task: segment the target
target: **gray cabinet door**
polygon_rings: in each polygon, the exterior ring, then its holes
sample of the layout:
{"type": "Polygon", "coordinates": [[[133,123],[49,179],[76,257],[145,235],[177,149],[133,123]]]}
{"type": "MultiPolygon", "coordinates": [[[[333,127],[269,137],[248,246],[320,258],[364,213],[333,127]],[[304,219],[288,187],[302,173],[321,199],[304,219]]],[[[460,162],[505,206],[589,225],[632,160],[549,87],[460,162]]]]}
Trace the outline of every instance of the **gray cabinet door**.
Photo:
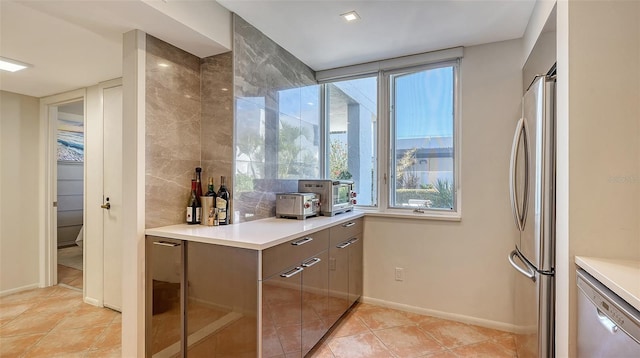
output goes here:
{"type": "Polygon", "coordinates": [[[302,262],[303,271],[302,276],[302,346],[303,356],[306,355],[328,330],[330,326],[330,321],[328,301],[329,288],[328,265],[328,252],[325,250],[302,262]]]}
{"type": "Polygon", "coordinates": [[[349,256],[349,305],[351,305],[357,301],[361,297],[363,290],[363,243],[362,234],[358,234],[356,237],[349,240],[350,244],[348,248],[349,256]]]}
{"type": "Polygon", "coordinates": [[[183,307],[185,274],[183,266],[185,255],[185,243],[179,240],[160,238],[149,238],[146,243],[146,260],[148,277],[147,282],[147,309],[146,352],[148,357],[158,354],[162,356],[173,356],[184,357],[182,347],[184,326],[182,318],[185,312],[183,307]]]}
{"type": "Polygon", "coordinates": [[[329,251],[329,316],[331,324],[335,323],[349,307],[349,303],[348,294],[349,290],[348,277],[349,264],[348,241],[340,241],[332,236],[329,251]]]}
{"type": "Polygon", "coordinates": [[[257,329],[257,313],[258,291],[256,280],[258,267],[257,252],[253,250],[195,242],[189,242],[187,253],[187,270],[188,286],[186,315],[188,342],[187,357],[192,358],[237,357],[254,357],[258,356],[257,329]]]}
{"type": "Polygon", "coordinates": [[[302,353],[301,325],[302,319],[302,277],[303,267],[295,266],[262,281],[262,357],[282,356],[301,357],[302,353]]]}

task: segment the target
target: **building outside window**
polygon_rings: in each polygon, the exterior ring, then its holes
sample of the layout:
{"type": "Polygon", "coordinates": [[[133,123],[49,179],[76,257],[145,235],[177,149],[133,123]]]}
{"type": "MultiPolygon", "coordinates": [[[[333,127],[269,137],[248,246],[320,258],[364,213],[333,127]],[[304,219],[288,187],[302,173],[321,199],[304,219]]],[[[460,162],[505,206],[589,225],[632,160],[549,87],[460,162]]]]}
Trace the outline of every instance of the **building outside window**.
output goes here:
{"type": "Polygon", "coordinates": [[[459,145],[457,141],[458,125],[457,114],[459,61],[455,59],[424,65],[381,70],[367,75],[359,74],[353,77],[343,75],[337,80],[324,82],[326,134],[326,154],[325,177],[332,179],[354,179],[359,206],[383,211],[412,212],[441,215],[459,214],[459,188],[456,151],[459,145]]]}
{"type": "Polygon", "coordinates": [[[360,206],[377,206],[377,152],[376,148],[377,140],[377,76],[369,76],[362,78],[352,79],[325,84],[326,114],[326,121],[328,129],[328,136],[327,140],[328,154],[326,169],[326,177],[335,180],[353,180],[358,194],[357,201],[360,206]]]}
{"type": "Polygon", "coordinates": [[[390,163],[392,176],[390,183],[390,196],[389,207],[397,208],[416,207],[454,211],[456,203],[455,198],[454,132],[455,114],[454,95],[456,63],[444,63],[417,69],[389,72],[390,99],[391,157],[390,163]]]}

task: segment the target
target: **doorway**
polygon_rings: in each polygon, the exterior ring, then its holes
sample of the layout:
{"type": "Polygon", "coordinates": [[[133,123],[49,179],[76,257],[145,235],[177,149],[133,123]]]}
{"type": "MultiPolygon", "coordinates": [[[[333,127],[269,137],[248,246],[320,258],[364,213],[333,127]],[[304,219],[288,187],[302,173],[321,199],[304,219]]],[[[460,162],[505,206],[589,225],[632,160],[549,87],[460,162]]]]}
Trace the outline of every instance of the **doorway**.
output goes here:
{"type": "MultiPolygon", "coordinates": [[[[114,79],[88,88],[41,99],[41,110],[43,122],[43,131],[46,135],[46,178],[45,182],[47,205],[44,240],[42,248],[43,258],[42,286],[49,286],[61,283],[81,289],[84,302],[97,306],[103,306],[121,311],[122,255],[122,79],[114,79]],[[83,106],[84,129],[83,166],[76,165],[71,171],[78,175],[72,179],[58,167],[58,119],[61,112],[72,111],[68,106],[83,106]],[[59,206],[70,200],[74,202],[73,211],[82,210],[82,218],[79,226],[77,214],[74,222],[66,222],[66,209],[59,206]],[[71,190],[63,179],[79,182],[82,177],[82,199],[64,197],[71,192],[81,194],[78,188],[71,190]],[[76,251],[70,254],[75,262],[75,267],[63,262],[62,251],[76,251]],[[58,242],[58,235],[66,237],[58,242]],[[66,277],[76,282],[66,282],[66,277]],[[78,271],[69,271],[68,266],[78,271]],[[70,277],[69,272],[76,273],[70,277]]],[[[77,139],[76,149],[83,140],[77,139]]],[[[69,155],[79,154],[74,150],[69,155]]]]}
{"type": "Polygon", "coordinates": [[[83,228],[84,206],[84,174],[85,158],[84,153],[85,143],[84,122],[84,98],[80,100],[63,104],[57,106],[57,116],[55,120],[56,134],[56,158],[57,216],[56,214],[57,280],[58,284],[69,286],[78,290],[83,290],[83,252],[84,232],[83,228]]]}

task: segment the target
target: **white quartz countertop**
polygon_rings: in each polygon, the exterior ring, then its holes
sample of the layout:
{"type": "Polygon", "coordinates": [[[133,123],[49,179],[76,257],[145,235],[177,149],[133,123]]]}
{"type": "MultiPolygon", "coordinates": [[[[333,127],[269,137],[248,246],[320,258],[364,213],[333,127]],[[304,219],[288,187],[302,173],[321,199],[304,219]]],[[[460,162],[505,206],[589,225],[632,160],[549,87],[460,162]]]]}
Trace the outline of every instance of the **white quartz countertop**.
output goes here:
{"type": "Polygon", "coordinates": [[[181,224],[148,229],[144,232],[147,235],[182,240],[258,250],[263,250],[301,236],[307,235],[335,225],[350,221],[364,216],[363,212],[353,211],[330,217],[321,216],[309,218],[302,220],[275,218],[268,218],[242,223],[223,226],[210,226],[181,224]]]}
{"type": "Polygon", "coordinates": [[[635,308],[640,310],[640,261],[607,259],[575,256],[575,263],[635,308]]]}

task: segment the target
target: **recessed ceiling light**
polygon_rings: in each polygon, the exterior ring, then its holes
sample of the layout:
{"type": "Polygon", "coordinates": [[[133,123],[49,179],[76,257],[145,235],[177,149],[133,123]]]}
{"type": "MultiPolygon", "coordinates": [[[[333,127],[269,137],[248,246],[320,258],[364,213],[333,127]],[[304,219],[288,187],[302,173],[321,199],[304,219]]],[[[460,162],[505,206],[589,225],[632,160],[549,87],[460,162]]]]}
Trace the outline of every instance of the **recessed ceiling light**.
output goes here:
{"type": "Polygon", "coordinates": [[[4,57],[0,57],[0,70],[8,71],[10,72],[14,72],[25,69],[25,68],[30,67],[31,67],[31,65],[18,61],[10,59],[4,57]]]}
{"type": "Polygon", "coordinates": [[[339,15],[342,17],[348,22],[351,22],[360,19],[360,17],[355,10],[339,15]]]}
{"type": "Polygon", "coordinates": [[[169,64],[165,63],[159,63],[158,66],[161,67],[165,68],[169,67],[169,64]]]}

